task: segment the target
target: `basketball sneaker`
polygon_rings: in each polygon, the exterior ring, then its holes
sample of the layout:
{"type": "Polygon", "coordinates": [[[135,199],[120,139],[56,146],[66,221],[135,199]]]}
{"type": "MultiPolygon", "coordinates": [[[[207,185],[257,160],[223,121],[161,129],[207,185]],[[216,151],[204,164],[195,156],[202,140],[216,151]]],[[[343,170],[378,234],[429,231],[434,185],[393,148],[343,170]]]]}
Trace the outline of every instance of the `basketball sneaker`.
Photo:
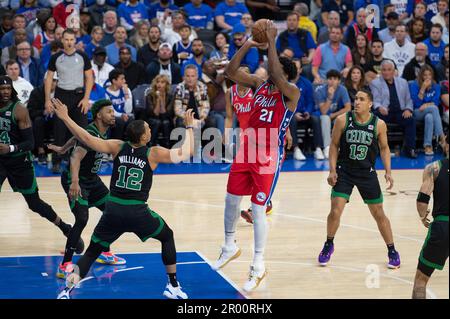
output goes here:
{"type": "Polygon", "coordinates": [[[388,253],[389,262],[388,263],[388,268],[391,269],[396,269],[400,268],[401,261],[400,260],[400,256],[398,252],[396,251],[391,252],[393,253],[388,253]]]}
{"type": "Polygon", "coordinates": [[[74,267],[73,263],[71,262],[67,262],[63,264],[61,264],[59,265],[57,270],[56,277],[62,279],[66,279],[67,275],[71,273],[73,271],[74,267]]]}
{"type": "Polygon", "coordinates": [[[70,292],[71,292],[73,288],[66,287],[58,294],[57,299],[71,299],[70,296],[70,292]]]}
{"type": "Polygon", "coordinates": [[[319,253],[318,261],[321,266],[326,266],[330,260],[332,253],[333,255],[334,249],[334,244],[329,244],[325,243],[325,244],[320,254],[319,253]]]}
{"type": "Polygon", "coordinates": [[[235,245],[234,248],[229,248],[225,246],[222,247],[221,253],[217,261],[211,266],[213,270],[217,271],[222,268],[226,266],[229,262],[237,258],[241,255],[241,249],[239,248],[235,245]]]}
{"type": "Polygon", "coordinates": [[[123,258],[117,256],[110,252],[102,252],[96,260],[97,263],[105,264],[110,265],[122,265],[126,264],[126,260],[123,258]]]}
{"type": "Polygon", "coordinates": [[[243,290],[247,292],[250,292],[254,290],[258,287],[260,283],[265,277],[267,275],[267,271],[263,265],[261,266],[253,266],[253,264],[250,268],[249,276],[247,282],[243,285],[243,290]]]}
{"type": "Polygon", "coordinates": [[[184,292],[183,292],[181,287],[179,283],[178,282],[178,287],[173,287],[171,283],[169,282],[166,286],[166,287],[163,293],[164,296],[169,299],[188,299],[188,295],[184,292]]]}
{"type": "MultiPolygon", "coordinates": [[[[252,211],[251,207],[247,210],[241,210],[241,217],[245,219],[248,223],[253,224],[252,211]]],[[[272,202],[270,200],[266,208],[266,216],[268,216],[272,214],[273,210],[272,202]]]]}

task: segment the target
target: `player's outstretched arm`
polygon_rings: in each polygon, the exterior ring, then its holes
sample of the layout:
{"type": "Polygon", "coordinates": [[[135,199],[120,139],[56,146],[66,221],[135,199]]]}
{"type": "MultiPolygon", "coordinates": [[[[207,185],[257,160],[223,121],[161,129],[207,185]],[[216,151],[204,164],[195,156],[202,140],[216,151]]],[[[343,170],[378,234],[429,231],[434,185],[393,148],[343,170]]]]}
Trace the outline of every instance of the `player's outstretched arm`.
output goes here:
{"type": "Polygon", "coordinates": [[[239,70],[242,61],[245,56],[252,47],[262,47],[266,44],[260,44],[254,41],[250,37],[244,44],[235,54],[225,69],[225,75],[231,80],[243,86],[248,87],[256,88],[260,86],[264,81],[256,76],[239,70]]]}
{"type": "Polygon", "coordinates": [[[74,146],[76,145],[76,143],[77,139],[73,136],[67,141],[65,145],[61,146],[57,146],[53,144],[51,144],[47,145],[48,148],[53,151],[60,155],[62,155],[64,154],[70,149],[74,146]]]}
{"type": "Polygon", "coordinates": [[[300,91],[297,86],[289,82],[284,75],[282,66],[279,60],[278,54],[277,54],[275,38],[276,38],[278,31],[276,27],[272,21],[268,20],[267,30],[268,46],[268,53],[269,77],[273,82],[280,90],[283,95],[289,99],[288,106],[291,111],[295,112],[300,96],[300,91]]]}
{"type": "Polygon", "coordinates": [[[154,170],[159,163],[179,163],[188,159],[193,155],[194,149],[194,141],[193,130],[195,123],[194,114],[192,109],[188,109],[185,114],[186,137],[183,144],[180,148],[168,149],[163,147],[157,146],[151,148],[148,159],[154,170]]]}
{"type": "Polygon", "coordinates": [[[438,162],[434,162],[428,165],[427,165],[423,173],[422,182],[419,193],[416,203],[417,210],[420,218],[425,227],[429,228],[430,221],[428,218],[429,213],[428,209],[428,205],[430,197],[433,192],[434,188],[434,182],[437,177],[439,173],[440,169],[438,162]]]}
{"type": "Polygon", "coordinates": [[[331,141],[329,153],[329,169],[330,171],[328,179],[327,179],[330,186],[334,186],[336,184],[338,176],[336,171],[338,155],[340,140],[345,126],[346,120],[346,115],[341,115],[336,119],[335,124],[333,128],[331,141]]]}
{"type": "Polygon", "coordinates": [[[80,141],[95,151],[107,154],[111,154],[115,157],[119,152],[121,147],[124,142],[120,140],[104,140],[93,136],[84,129],[78,125],[69,117],[68,113],[67,106],[58,99],[52,99],[52,103],[55,110],[56,115],[62,120],[73,135],[80,141]]]}
{"type": "Polygon", "coordinates": [[[394,181],[391,174],[391,155],[387,137],[387,127],[384,121],[378,118],[377,127],[378,137],[378,142],[380,151],[380,155],[385,169],[385,178],[388,185],[387,190],[393,189],[394,181]]]}
{"type": "Polygon", "coordinates": [[[232,142],[230,138],[232,134],[233,124],[233,107],[231,103],[231,89],[227,90],[227,91],[225,95],[226,107],[226,111],[225,126],[224,137],[223,141],[224,145],[228,145],[232,142]]]}

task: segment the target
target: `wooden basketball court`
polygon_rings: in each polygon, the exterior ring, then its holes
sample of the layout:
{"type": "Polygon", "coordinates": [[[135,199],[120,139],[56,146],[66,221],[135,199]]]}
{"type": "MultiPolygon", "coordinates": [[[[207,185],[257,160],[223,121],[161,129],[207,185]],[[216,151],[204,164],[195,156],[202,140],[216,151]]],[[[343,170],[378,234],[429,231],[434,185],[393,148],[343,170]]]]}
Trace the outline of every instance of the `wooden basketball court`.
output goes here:
{"type": "MultiPolygon", "coordinates": [[[[266,252],[267,277],[255,292],[246,296],[255,298],[410,298],[419,253],[427,231],[420,222],[415,207],[417,192],[421,182],[421,170],[397,170],[392,172],[395,180],[394,195],[385,194],[385,210],[392,223],[396,247],[402,258],[402,267],[397,270],[387,270],[387,250],[375,223],[356,189],[344,214],[335,241],[335,252],[328,267],[319,267],[316,260],[326,238],[326,220],[330,205],[330,188],[326,182],[327,172],[282,172],[273,200],[274,212],[269,218],[269,235],[266,252]]],[[[218,257],[223,240],[223,211],[227,174],[194,174],[190,175],[155,175],[148,205],[165,219],[174,231],[178,251],[198,251],[211,262],[218,257]]],[[[13,193],[6,181],[0,194],[0,256],[54,255],[65,249],[65,239],[58,229],[36,214],[31,212],[20,194],[13,193]]],[[[253,253],[253,227],[242,219],[238,223],[238,244],[243,250],[240,258],[226,266],[223,273],[240,288],[245,281],[253,253]]],[[[58,177],[38,178],[41,197],[50,204],[65,221],[72,223],[74,219],[70,211],[58,177]]],[[[126,234],[111,247],[116,254],[131,252],[160,252],[160,243],[152,240],[142,244],[133,234],[126,234]]],[[[449,272],[447,264],[443,271],[435,271],[429,285],[427,298],[449,298],[449,272]]],[[[87,244],[101,214],[97,209],[91,209],[89,223],[82,235],[87,244]]],[[[250,202],[246,197],[241,208],[248,208],[250,202]]],[[[384,188],[383,172],[379,171],[379,177],[384,188]]],[[[109,177],[103,177],[105,183],[109,184],[109,177]]]]}

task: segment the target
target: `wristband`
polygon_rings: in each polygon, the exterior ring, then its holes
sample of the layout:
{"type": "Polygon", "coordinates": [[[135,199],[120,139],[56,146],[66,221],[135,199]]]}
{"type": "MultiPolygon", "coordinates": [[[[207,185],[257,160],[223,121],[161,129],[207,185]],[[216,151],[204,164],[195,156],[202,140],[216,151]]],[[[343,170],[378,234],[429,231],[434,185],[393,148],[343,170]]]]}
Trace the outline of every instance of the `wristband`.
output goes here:
{"type": "Polygon", "coordinates": [[[423,203],[428,204],[430,200],[430,196],[422,192],[419,192],[417,199],[417,202],[419,202],[423,203]]]}
{"type": "Polygon", "coordinates": [[[14,145],[9,145],[9,147],[10,153],[16,152],[15,151],[16,149],[14,145]]]}

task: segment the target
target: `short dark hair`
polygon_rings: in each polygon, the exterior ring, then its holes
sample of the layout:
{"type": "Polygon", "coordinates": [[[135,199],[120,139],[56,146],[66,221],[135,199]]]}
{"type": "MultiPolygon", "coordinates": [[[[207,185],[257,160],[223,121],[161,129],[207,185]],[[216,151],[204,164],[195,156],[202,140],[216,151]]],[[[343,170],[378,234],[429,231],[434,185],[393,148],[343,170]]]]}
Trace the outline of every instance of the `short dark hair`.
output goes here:
{"type": "Polygon", "coordinates": [[[287,15],[286,19],[290,17],[290,16],[294,16],[294,15],[298,18],[299,18],[299,14],[298,13],[294,11],[290,11],[287,15]]]}
{"type": "Polygon", "coordinates": [[[373,41],[372,39],[372,44],[375,43],[381,43],[381,44],[384,49],[384,42],[382,40],[378,39],[374,39],[373,41]]]}
{"type": "Polygon", "coordinates": [[[128,51],[129,54],[131,54],[131,50],[130,48],[126,46],[123,46],[119,48],[119,54],[120,56],[120,52],[123,51],[128,51]]]}
{"type": "Polygon", "coordinates": [[[326,78],[328,79],[332,78],[336,78],[340,80],[341,78],[341,74],[338,70],[332,69],[333,70],[329,70],[326,74],[326,78]]]}
{"type": "Polygon", "coordinates": [[[97,115],[101,110],[104,107],[113,105],[111,101],[107,99],[100,99],[102,100],[97,100],[93,105],[91,109],[91,112],[94,120],[95,120],[97,115]]]}
{"type": "Polygon", "coordinates": [[[133,120],[127,127],[126,132],[127,140],[134,144],[138,144],[141,140],[142,135],[145,133],[145,121],[141,120],[133,120]]]}
{"type": "Polygon", "coordinates": [[[125,75],[124,71],[120,69],[116,68],[109,73],[108,80],[112,83],[113,80],[117,80],[120,75],[125,75]]]}
{"type": "Polygon", "coordinates": [[[26,20],[26,17],[22,14],[16,14],[13,16],[13,20],[15,20],[17,18],[22,18],[26,20]]]}
{"type": "Polygon", "coordinates": [[[334,29],[339,29],[341,32],[342,34],[344,31],[342,26],[333,26],[330,28],[330,32],[334,29]]]}
{"type": "Polygon", "coordinates": [[[373,95],[370,89],[366,88],[362,87],[364,88],[359,89],[358,92],[362,92],[366,94],[369,98],[370,101],[373,102],[373,95]]]}
{"type": "Polygon", "coordinates": [[[65,30],[64,30],[62,34],[62,36],[63,38],[65,34],[70,34],[75,36],[76,38],[76,34],[74,30],[70,28],[69,28],[65,30]]]}
{"type": "Polygon", "coordinates": [[[295,64],[291,59],[284,57],[279,57],[279,61],[281,64],[283,68],[283,70],[288,76],[288,81],[290,81],[294,80],[297,76],[298,73],[297,68],[295,64]]]}
{"type": "Polygon", "coordinates": [[[11,59],[7,61],[5,65],[5,69],[6,69],[10,66],[16,64],[20,65],[19,64],[16,60],[14,60],[11,59]]]}
{"type": "Polygon", "coordinates": [[[202,39],[198,38],[197,38],[193,40],[192,43],[193,44],[195,42],[202,42],[200,43],[204,44],[202,39]]]}
{"type": "Polygon", "coordinates": [[[436,23],[432,25],[430,29],[431,32],[431,29],[436,28],[438,28],[442,34],[443,30],[443,28],[441,24],[436,23]]]}

